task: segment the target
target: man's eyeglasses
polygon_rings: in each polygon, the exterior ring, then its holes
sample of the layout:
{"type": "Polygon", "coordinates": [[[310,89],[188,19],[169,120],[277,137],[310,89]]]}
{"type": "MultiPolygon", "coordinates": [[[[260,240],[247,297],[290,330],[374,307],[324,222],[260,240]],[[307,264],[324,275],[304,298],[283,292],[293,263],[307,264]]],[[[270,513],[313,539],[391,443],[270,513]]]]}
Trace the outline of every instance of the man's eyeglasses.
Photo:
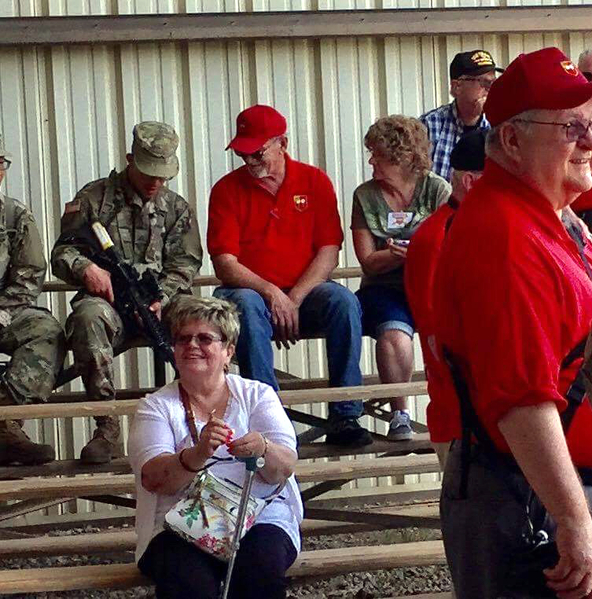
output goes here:
{"type": "Polygon", "coordinates": [[[262,160],[265,154],[268,150],[270,146],[259,150],[255,152],[249,154],[240,152],[236,150],[234,150],[235,155],[240,158],[244,160],[250,159],[259,162],[262,160]]]}
{"type": "Polygon", "coordinates": [[[483,77],[475,77],[466,76],[458,79],[461,81],[470,81],[475,82],[484,89],[489,90],[495,81],[495,79],[491,79],[483,77]]]}
{"type": "Polygon", "coordinates": [[[175,343],[181,345],[188,345],[193,342],[202,347],[207,347],[211,346],[214,342],[222,342],[226,340],[223,337],[206,333],[201,333],[193,335],[190,334],[180,335],[175,338],[175,343]]]}
{"type": "Polygon", "coordinates": [[[513,119],[514,121],[534,124],[558,126],[563,127],[565,131],[567,140],[569,142],[576,142],[585,137],[592,126],[592,121],[583,122],[575,119],[566,123],[541,121],[526,119],[513,119]]]}
{"type": "Polygon", "coordinates": [[[10,168],[11,162],[10,160],[4,158],[0,160],[0,169],[1,171],[5,171],[9,169],[10,168]]]}

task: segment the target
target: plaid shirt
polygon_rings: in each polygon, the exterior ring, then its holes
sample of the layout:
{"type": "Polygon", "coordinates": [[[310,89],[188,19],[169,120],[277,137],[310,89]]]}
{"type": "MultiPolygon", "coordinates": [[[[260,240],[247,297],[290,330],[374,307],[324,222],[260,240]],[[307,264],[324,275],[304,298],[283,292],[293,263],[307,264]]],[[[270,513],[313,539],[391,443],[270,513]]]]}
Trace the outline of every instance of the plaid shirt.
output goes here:
{"type": "MultiPolygon", "coordinates": [[[[432,171],[449,181],[451,168],[450,165],[450,155],[457,142],[464,132],[465,126],[458,116],[455,102],[448,104],[428,112],[420,117],[421,122],[427,127],[429,138],[432,144],[432,160],[433,162],[432,171]]],[[[483,114],[479,122],[479,127],[486,130],[490,129],[490,125],[483,114]]]]}

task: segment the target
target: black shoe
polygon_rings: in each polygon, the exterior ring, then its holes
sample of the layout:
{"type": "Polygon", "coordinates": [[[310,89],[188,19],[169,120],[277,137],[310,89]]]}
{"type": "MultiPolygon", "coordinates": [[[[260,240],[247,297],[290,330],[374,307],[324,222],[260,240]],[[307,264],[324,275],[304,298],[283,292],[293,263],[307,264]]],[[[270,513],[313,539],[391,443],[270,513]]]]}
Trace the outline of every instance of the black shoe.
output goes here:
{"type": "Polygon", "coordinates": [[[330,423],[329,431],[326,436],[326,443],[330,445],[334,445],[352,447],[361,447],[371,444],[373,440],[369,432],[360,425],[356,418],[343,418],[330,423]]]}

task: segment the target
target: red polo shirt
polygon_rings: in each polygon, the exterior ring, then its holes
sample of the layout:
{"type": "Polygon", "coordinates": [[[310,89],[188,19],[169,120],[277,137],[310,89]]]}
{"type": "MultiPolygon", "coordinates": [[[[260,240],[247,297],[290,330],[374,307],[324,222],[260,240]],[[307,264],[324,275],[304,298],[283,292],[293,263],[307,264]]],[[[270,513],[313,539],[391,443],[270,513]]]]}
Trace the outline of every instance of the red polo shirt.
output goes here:
{"type": "Polygon", "coordinates": [[[578,214],[583,211],[592,209],[592,190],[584,193],[577,198],[576,201],[571,204],[571,208],[578,214]]]}
{"type": "Polygon", "coordinates": [[[442,206],[424,222],[414,234],[408,248],[404,271],[406,296],[420,340],[428,384],[428,392],[430,399],[427,409],[427,422],[431,440],[435,442],[448,442],[461,436],[458,401],[444,365],[436,359],[434,341],[435,327],[433,305],[433,291],[435,271],[446,232],[446,226],[449,219],[454,215],[457,202],[453,197],[442,206]]]}
{"type": "MultiPolygon", "coordinates": [[[[469,388],[478,416],[501,451],[509,451],[496,423],[512,408],[553,401],[562,412],[567,404],[564,396],[580,365],[580,359],[566,369],[561,369],[562,359],[588,334],[592,317],[592,283],[588,278],[576,246],[546,199],[489,159],[483,175],[461,204],[446,236],[436,271],[434,298],[437,346],[440,355],[441,347],[446,346],[456,356],[469,388]]],[[[586,400],[576,413],[567,438],[569,449],[576,465],[592,467],[592,409],[586,400]]],[[[585,253],[592,260],[589,244],[585,253]]]]}
{"type": "Polygon", "coordinates": [[[327,175],[316,167],[292,160],[286,154],[286,167],[285,178],[275,197],[261,186],[259,180],[251,176],[245,165],[220,179],[213,188],[210,197],[207,242],[209,252],[212,257],[226,253],[236,256],[239,262],[264,279],[282,288],[292,288],[308,267],[321,247],[329,245],[342,246],[343,236],[334,188],[327,175]]]}

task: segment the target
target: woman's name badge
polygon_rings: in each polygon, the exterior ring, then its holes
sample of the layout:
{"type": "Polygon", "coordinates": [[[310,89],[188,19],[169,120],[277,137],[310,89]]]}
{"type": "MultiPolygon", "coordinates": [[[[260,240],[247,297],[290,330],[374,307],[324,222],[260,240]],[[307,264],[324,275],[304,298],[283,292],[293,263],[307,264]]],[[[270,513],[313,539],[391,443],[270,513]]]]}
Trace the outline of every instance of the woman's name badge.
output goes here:
{"type": "Polygon", "coordinates": [[[389,212],[388,216],[387,227],[389,229],[400,229],[411,223],[413,216],[412,212],[399,211],[401,212],[389,212]]]}

